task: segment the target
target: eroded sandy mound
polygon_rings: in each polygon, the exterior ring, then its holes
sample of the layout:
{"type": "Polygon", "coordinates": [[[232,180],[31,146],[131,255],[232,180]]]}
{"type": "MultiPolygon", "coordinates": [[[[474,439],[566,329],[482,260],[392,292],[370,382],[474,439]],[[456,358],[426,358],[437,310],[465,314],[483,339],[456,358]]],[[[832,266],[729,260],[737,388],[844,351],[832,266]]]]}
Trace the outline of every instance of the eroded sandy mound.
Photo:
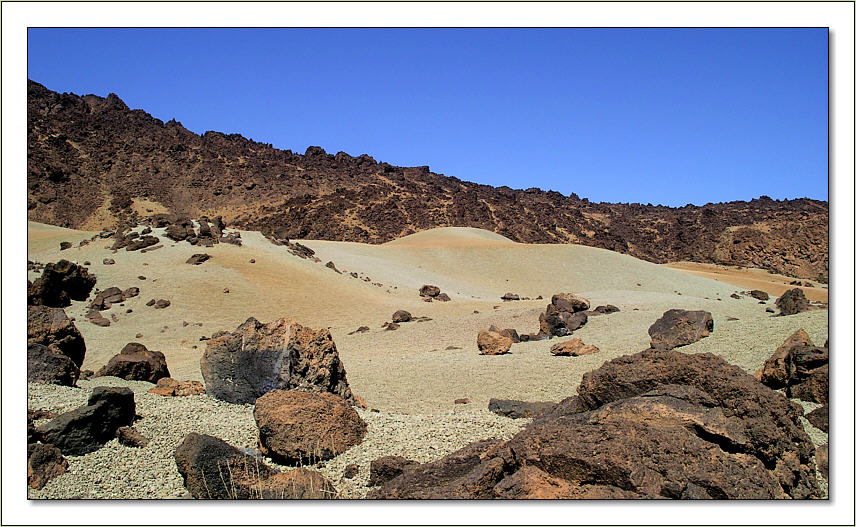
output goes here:
{"type": "Polygon", "coordinates": [[[386,243],[387,246],[411,247],[457,247],[479,245],[515,244],[515,242],[503,236],[484,229],[465,227],[443,227],[428,230],[409,235],[386,243]]]}

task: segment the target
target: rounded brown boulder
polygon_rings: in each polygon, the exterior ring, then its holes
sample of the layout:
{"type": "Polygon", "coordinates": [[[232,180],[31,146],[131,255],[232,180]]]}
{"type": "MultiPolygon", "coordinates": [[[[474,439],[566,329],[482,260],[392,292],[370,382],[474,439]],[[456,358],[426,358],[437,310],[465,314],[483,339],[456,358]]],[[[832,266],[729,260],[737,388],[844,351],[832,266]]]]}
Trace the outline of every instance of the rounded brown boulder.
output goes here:
{"type": "Polygon", "coordinates": [[[511,338],[494,331],[482,331],[477,335],[477,345],[481,355],[500,355],[508,352],[513,342],[511,338]]]}
{"type": "Polygon", "coordinates": [[[109,362],[97,372],[95,376],[113,376],[128,380],[143,381],[157,383],[159,379],[170,377],[164,353],[158,351],[150,350],[140,343],[128,343],[121,349],[120,353],[111,358],[109,362]]]}
{"type": "Polygon", "coordinates": [[[365,435],[367,426],[354,409],[342,398],[329,393],[273,390],[260,397],[255,404],[254,417],[259,428],[259,443],[261,451],[275,461],[285,464],[310,463],[330,459],[361,443],[365,435]]]}

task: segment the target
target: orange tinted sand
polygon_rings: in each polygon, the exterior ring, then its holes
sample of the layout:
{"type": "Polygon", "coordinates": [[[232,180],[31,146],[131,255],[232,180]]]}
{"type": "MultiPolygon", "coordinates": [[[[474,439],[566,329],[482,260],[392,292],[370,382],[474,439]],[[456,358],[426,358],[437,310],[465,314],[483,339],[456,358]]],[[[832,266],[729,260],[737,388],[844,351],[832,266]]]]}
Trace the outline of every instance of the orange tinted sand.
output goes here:
{"type": "MultiPolygon", "coordinates": [[[[760,269],[750,268],[739,268],[720,265],[691,262],[675,262],[663,266],[682,271],[698,276],[708,278],[748,289],[758,289],[766,292],[772,296],[778,297],[795,286],[789,285],[791,281],[798,280],[805,283],[806,279],[799,279],[771,273],[760,269]]],[[[823,287],[801,287],[809,300],[828,302],[828,289],[823,287]]],[[[817,286],[821,285],[813,281],[807,280],[817,286]]]]}

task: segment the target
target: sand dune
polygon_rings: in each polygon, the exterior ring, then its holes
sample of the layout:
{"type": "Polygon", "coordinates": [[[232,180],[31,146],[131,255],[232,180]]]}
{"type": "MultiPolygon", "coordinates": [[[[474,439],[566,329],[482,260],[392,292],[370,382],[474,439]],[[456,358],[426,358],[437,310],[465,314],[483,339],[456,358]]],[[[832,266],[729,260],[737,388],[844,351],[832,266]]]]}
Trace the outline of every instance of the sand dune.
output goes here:
{"type": "Polygon", "coordinates": [[[521,245],[479,229],[448,228],[422,232],[385,245],[302,240],[315,251],[322,263],[299,258],[254,232],[242,232],[243,247],[221,244],[208,249],[172,242],[161,235],[164,248],[146,253],[106,250],[113,241],[99,239],[83,247],[59,251],[59,241],[78,242],[95,234],[30,223],[30,258],[44,263],[62,258],[91,262],[90,269],[98,278],[97,288],[139,286],[142,294],[106,312],[120,319],[104,329],[85,320],[85,303],[77,302],[68,309],[88,343],[84,368],[98,369],[127,342],[137,341],[165,353],[174,377],[200,379],[199,360],[205,344],[198,339],[220,330],[231,330],[251,315],[264,322],[287,315],[308,326],[331,328],[354,391],[383,411],[427,413],[449,411],[455,398],[470,397],[473,407],[486,408],[489,397],[558,400],[572,394],[582,375],[613,357],[642,350],[648,345],[647,328],[667,309],[678,307],[711,310],[718,327],[712,336],[685,349],[718,353],[749,370],[756,368],[788,334],[803,326],[821,343],[827,336],[827,311],[816,311],[789,317],[772,317],[753,299],[734,300],[728,296],[740,288],[597,248],[569,245],[521,245]],[[516,344],[509,355],[494,357],[479,356],[474,342],[478,331],[494,324],[529,333],[538,329],[538,316],[554,292],[573,291],[590,298],[594,305],[611,303],[620,307],[621,313],[593,318],[574,335],[602,349],[600,354],[568,359],[550,356],[548,350],[557,340],[516,344]],[[428,316],[432,321],[405,323],[395,332],[380,328],[396,309],[406,309],[416,316],[428,316]],[[453,301],[425,303],[417,294],[422,284],[437,284],[453,301]],[[212,259],[197,267],[183,262],[196,252],[210,253],[212,259]],[[149,299],[168,298],[173,305],[161,311],[144,305],[149,299]],[[501,302],[506,291],[533,299],[541,294],[546,300],[501,302]],[[366,333],[347,335],[362,324],[372,328],[366,333]],[[342,275],[322,265],[332,260],[342,275]],[[105,256],[116,260],[116,265],[102,265],[105,256]]]}

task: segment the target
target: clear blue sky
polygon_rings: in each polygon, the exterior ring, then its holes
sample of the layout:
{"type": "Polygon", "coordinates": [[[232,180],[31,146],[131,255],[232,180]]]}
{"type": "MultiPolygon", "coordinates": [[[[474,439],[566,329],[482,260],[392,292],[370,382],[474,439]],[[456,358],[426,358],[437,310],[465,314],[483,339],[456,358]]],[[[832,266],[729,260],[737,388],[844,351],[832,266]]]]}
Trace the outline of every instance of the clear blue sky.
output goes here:
{"type": "Polygon", "coordinates": [[[433,171],[471,181],[515,188],[541,187],[598,201],[654,203],[675,206],[752,198],[765,194],[777,199],[803,197],[827,200],[827,29],[268,29],[73,29],[30,29],[28,36],[28,77],[58,92],[117,94],[132,108],[140,108],[165,121],[174,118],[196,133],[212,130],[234,133],[301,153],[310,145],[319,145],[330,153],[368,154],[397,166],[430,165],[433,171]]]}

